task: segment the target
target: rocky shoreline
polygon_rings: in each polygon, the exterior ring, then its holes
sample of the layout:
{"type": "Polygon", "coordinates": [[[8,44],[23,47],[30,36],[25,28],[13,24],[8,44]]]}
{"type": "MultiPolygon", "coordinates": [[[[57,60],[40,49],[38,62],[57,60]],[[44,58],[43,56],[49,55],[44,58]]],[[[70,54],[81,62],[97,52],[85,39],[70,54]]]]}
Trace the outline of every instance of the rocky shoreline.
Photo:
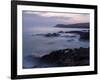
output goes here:
{"type": "MultiPolygon", "coordinates": [[[[86,66],[90,64],[89,61],[89,47],[87,48],[81,47],[79,48],[75,48],[71,49],[73,48],[68,48],[56,50],[51,51],[51,52],[46,54],[46,55],[40,57],[36,57],[35,60],[36,62],[37,60],[37,64],[32,66],[31,68],[42,68],[53,67],[57,67],[72,66],[86,66]]],[[[83,31],[62,31],[51,33],[41,34],[37,34],[34,36],[42,36],[46,38],[49,38],[47,37],[52,38],[61,37],[65,37],[65,39],[70,37],[71,39],[67,41],[71,41],[69,42],[73,41],[73,37],[74,39],[78,34],[78,37],[79,35],[78,40],[85,40],[89,41],[89,37],[90,33],[89,35],[89,30],[85,30],[83,31]],[[67,35],[69,34],[74,34],[72,35],[67,35]],[[62,35],[63,34],[65,35],[62,35]]],[[[34,55],[31,56],[34,58],[34,55]]],[[[34,64],[34,59],[33,62],[34,64]]]]}
{"type": "Polygon", "coordinates": [[[37,63],[31,67],[27,67],[30,68],[41,68],[56,67],[66,67],[71,66],[69,67],[74,66],[88,66],[90,64],[89,61],[89,48],[85,48],[79,47],[81,48],[67,49],[69,48],[65,49],[62,49],[53,51],[50,53],[41,57],[35,57],[32,55],[29,57],[28,57],[30,61],[34,63],[34,59],[37,63]]]}
{"type": "Polygon", "coordinates": [[[43,61],[47,63],[51,63],[54,64],[54,63],[58,65],[56,66],[82,66],[89,65],[89,48],[78,48],[80,49],[74,48],[76,49],[64,49],[53,51],[49,54],[41,57],[41,59],[40,57],[41,61],[43,61]]]}

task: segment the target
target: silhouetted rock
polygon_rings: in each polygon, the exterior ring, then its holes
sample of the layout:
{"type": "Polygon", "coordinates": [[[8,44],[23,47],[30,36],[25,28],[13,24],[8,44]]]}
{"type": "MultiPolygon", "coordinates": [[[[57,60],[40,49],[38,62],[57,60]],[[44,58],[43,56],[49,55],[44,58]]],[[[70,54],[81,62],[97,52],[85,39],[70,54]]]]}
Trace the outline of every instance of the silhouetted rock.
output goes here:
{"type": "Polygon", "coordinates": [[[72,38],[77,36],[76,35],[65,35],[63,36],[60,37],[72,38]]]}
{"type": "Polygon", "coordinates": [[[57,64],[58,68],[60,66],[80,66],[89,65],[89,48],[80,48],[78,49],[66,49],[58,50],[54,51],[49,54],[42,57],[41,56],[41,60],[46,62],[48,63],[52,63],[55,64],[53,63],[57,64]]]}
{"type": "Polygon", "coordinates": [[[81,34],[85,32],[80,31],[67,31],[64,33],[72,33],[81,34]]]}
{"type": "Polygon", "coordinates": [[[74,41],[74,39],[69,39],[71,40],[66,40],[69,42],[74,41]]]}
{"type": "Polygon", "coordinates": [[[78,23],[76,24],[67,24],[69,25],[63,24],[58,24],[54,27],[65,28],[89,28],[89,23],[78,23]]]}
{"type": "Polygon", "coordinates": [[[80,40],[89,40],[89,30],[88,32],[76,31],[68,31],[64,33],[72,33],[80,35],[80,40]]]}
{"type": "Polygon", "coordinates": [[[89,32],[85,32],[81,34],[80,35],[80,40],[89,40],[89,32]]]}
{"type": "Polygon", "coordinates": [[[64,33],[64,31],[60,31],[57,33],[64,33]]]}
{"type": "Polygon", "coordinates": [[[46,37],[57,37],[61,35],[58,33],[49,33],[44,35],[46,37]]]}

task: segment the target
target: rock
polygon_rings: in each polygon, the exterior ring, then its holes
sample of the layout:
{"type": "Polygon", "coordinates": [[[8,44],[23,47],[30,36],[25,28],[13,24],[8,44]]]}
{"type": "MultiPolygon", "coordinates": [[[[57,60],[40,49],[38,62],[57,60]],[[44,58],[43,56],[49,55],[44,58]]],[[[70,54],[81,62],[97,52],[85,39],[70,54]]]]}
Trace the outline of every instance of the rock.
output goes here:
{"type": "Polygon", "coordinates": [[[84,32],[80,31],[68,31],[64,33],[71,33],[82,34],[84,32]]]}
{"type": "Polygon", "coordinates": [[[65,49],[53,51],[49,54],[42,57],[41,58],[42,61],[46,61],[45,62],[54,64],[54,63],[58,65],[58,67],[61,66],[80,66],[89,65],[89,48],[80,48],[78,49],[65,49]]]}
{"type": "Polygon", "coordinates": [[[89,32],[85,32],[82,34],[80,34],[80,40],[89,40],[89,32]]]}
{"type": "Polygon", "coordinates": [[[78,23],[74,24],[58,24],[54,27],[65,28],[89,28],[90,26],[90,24],[88,23],[78,23]]]}
{"type": "Polygon", "coordinates": [[[80,35],[80,40],[89,40],[89,30],[88,32],[76,31],[71,31],[67,32],[64,33],[74,33],[80,35]]]}
{"type": "Polygon", "coordinates": [[[76,37],[76,35],[65,35],[63,36],[60,37],[72,38],[76,37]]]}
{"type": "Polygon", "coordinates": [[[57,33],[66,33],[64,31],[60,31],[57,33]]]}
{"type": "Polygon", "coordinates": [[[61,35],[58,33],[49,33],[44,35],[46,37],[57,37],[61,35]]]}
{"type": "Polygon", "coordinates": [[[69,42],[74,41],[74,39],[69,39],[71,40],[66,40],[69,42]]]}

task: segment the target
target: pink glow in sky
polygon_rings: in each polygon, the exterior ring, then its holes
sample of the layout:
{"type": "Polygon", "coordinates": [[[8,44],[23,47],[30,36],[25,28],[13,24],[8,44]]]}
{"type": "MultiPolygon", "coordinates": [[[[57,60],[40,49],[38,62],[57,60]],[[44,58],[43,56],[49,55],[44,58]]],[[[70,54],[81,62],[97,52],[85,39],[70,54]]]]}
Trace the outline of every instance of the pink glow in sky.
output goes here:
{"type": "Polygon", "coordinates": [[[82,23],[86,23],[90,22],[90,15],[87,13],[73,13],[69,12],[71,13],[67,12],[52,12],[40,11],[42,12],[36,11],[38,12],[34,11],[24,10],[23,13],[23,19],[26,25],[29,26],[53,26],[57,24],[69,24],[82,23]]]}

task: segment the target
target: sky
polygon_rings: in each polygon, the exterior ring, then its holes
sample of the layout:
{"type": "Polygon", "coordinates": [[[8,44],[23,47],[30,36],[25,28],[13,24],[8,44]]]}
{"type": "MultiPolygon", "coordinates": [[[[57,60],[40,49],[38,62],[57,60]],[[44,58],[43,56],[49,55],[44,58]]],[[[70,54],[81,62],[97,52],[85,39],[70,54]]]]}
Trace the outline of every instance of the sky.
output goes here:
{"type": "Polygon", "coordinates": [[[22,15],[23,26],[26,27],[36,27],[40,26],[38,27],[43,26],[49,27],[54,26],[58,24],[71,24],[80,23],[84,23],[89,22],[90,17],[89,14],[85,13],[72,13],[62,12],[64,13],[58,12],[48,12],[44,11],[40,12],[25,10],[23,10],[22,15]]]}

